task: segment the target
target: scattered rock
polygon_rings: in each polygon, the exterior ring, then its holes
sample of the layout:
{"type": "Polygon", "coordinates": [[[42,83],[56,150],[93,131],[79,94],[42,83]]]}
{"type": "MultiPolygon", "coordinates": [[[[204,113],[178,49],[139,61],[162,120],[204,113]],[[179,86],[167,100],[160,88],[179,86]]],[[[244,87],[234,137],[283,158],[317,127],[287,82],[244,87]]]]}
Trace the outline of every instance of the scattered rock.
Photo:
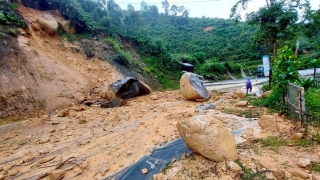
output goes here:
{"type": "Polygon", "coordinates": [[[54,170],[49,173],[49,176],[50,180],[60,180],[64,178],[66,171],[67,170],[63,170],[57,169],[59,170],[54,170]]]}
{"type": "Polygon", "coordinates": [[[48,137],[44,137],[40,139],[39,140],[39,144],[43,144],[49,142],[50,140],[50,138],[48,137]]]}
{"type": "Polygon", "coordinates": [[[61,123],[57,121],[56,121],[52,121],[51,124],[53,125],[57,125],[61,123]]]}
{"type": "Polygon", "coordinates": [[[311,160],[307,158],[299,158],[297,165],[302,168],[305,168],[311,164],[311,160]]]}
{"type": "Polygon", "coordinates": [[[312,180],[320,180],[320,175],[314,174],[312,174],[312,180]]]}
{"type": "Polygon", "coordinates": [[[26,162],[32,161],[31,160],[35,159],[35,156],[33,155],[26,155],[23,159],[24,164],[26,162]]]}
{"type": "Polygon", "coordinates": [[[69,131],[67,134],[67,136],[72,136],[74,132],[73,131],[69,131]]]}
{"type": "Polygon", "coordinates": [[[158,95],[150,95],[150,99],[154,100],[158,100],[158,95]]]}
{"type": "Polygon", "coordinates": [[[65,117],[69,115],[69,110],[67,109],[62,109],[64,110],[60,110],[57,114],[58,117],[65,117]]]}
{"type": "Polygon", "coordinates": [[[242,173],[242,168],[236,163],[232,161],[228,161],[227,164],[228,170],[229,170],[228,174],[231,176],[232,176],[233,179],[237,179],[239,178],[241,173],[242,173]]]}
{"type": "Polygon", "coordinates": [[[148,173],[148,169],[147,168],[143,168],[141,171],[142,174],[147,174],[148,173]]]}
{"type": "Polygon", "coordinates": [[[240,101],[235,104],[235,105],[239,107],[244,107],[248,105],[248,101],[240,101]]]}
{"type": "Polygon", "coordinates": [[[258,121],[259,126],[264,130],[270,132],[277,132],[277,125],[276,116],[270,115],[262,115],[260,119],[258,121]]]}
{"type": "Polygon", "coordinates": [[[181,136],[184,140],[189,148],[202,155],[214,161],[220,162],[225,160],[225,159],[234,161],[238,159],[238,156],[236,150],[236,145],[235,140],[228,129],[226,128],[225,124],[221,122],[221,121],[210,116],[204,115],[200,115],[188,118],[178,121],[177,126],[179,132],[181,136]]]}
{"type": "Polygon", "coordinates": [[[89,168],[89,163],[87,161],[83,161],[80,166],[80,168],[84,171],[88,170],[89,168]]]}
{"type": "Polygon", "coordinates": [[[288,172],[294,176],[304,179],[305,179],[309,178],[309,174],[300,170],[300,169],[295,168],[293,169],[289,169],[288,172]]]}
{"type": "Polygon", "coordinates": [[[303,137],[303,133],[296,133],[292,135],[291,138],[293,140],[299,140],[303,137]]]}
{"type": "Polygon", "coordinates": [[[247,95],[243,92],[239,90],[237,90],[233,92],[232,97],[233,98],[235,99],[240,98],[245,98],[246,96],[247,95]]]}
{"type": "Polygon", "coordinates": [[[40,149],[39,154],[46,154],[50,152],[50,149],[43,149],[45,150],[41,150],[40,149]]]}
{"type": "Polygon", "coordinates": [[[243,138],[248,140],[251,139],[255,138],[254,129],[252,128],[247,128],[247,130],[240,136],[243,138]]]}
{"type": "Polygon", "coordinates": [[[207,104],[204,104],[197,106],[196,107],[197,110],[203,110],[214,109],[217,107],[213,104],[215,103],[211,103],[207,104]]]}
{"type": "Polygon", "coordinates": [[[262,98],[267,98],[271,93],[271,91],[267,91],[262,94],[262,98]]]}
{"type": "Polygon", "coordinates": [[[272,157],[268,157],[264,156],[265,157],[260,157],[258,161],[258,162],[262,167],[267,169],[270,170],[278,170],[274,168],[278,167],[277,166],[277,165],[275,161],[272,157]]]}
{"type": "Polygon", "coordinates": [[[56,157],[54,156],[49,156],[51,157],[46,157],[38,161],[38,163],[39,165],[50,161],[54,159],[56,157]]]}
{"type": "Polygon", "coordinates": [[[284,179],[285,177],[285,172],[281,170],[275,170],[277,171],[273,171],[272,174],[276,179],[284,179]]]}

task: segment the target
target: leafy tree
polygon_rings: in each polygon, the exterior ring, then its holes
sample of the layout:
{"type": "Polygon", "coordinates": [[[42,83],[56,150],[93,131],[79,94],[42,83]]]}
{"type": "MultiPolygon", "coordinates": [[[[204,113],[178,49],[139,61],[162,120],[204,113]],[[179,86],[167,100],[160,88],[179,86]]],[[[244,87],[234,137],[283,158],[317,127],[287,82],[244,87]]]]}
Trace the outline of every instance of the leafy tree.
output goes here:
{"type": "MultiPolygon", "coordinates": [[[[302,13],[306,13],[309,7],[309,0],[266,0],[267,5],[261,8],[256,12],[252,12],[246,15],[247,24],[258,27],[254,35],[254,42],[265,45],[267,48],[269,56],[270,57],[270,51],[273,52],[274,57],[278,56],[277,55],[279,41],[284,41],[296,36],[297,29],[298,13],[298,9],[302,11],[302,13]]],[[[241,5],[242,9],[246,9],[247,5],[250,1],[248,0],[240,0],[232,7],[230,16],[236,20],[241,20],[241,15],[239,9],[239,5],[241,5]]],[[[270,65],[271,63],[270,73],[270,77],[272,77],[272,58],[270,58],[270,65]]],[[[271,85],[272,78],[269,78],[269,85],[271,85]]]]}
{"type": "Polygon", "coordinates": [[[127,9],[130,13],[131,12],[135,10],[133,6],[132,4],[131,6],[130,2],[127,7],[127,9]]]}
{"type": "Polygon", "coordinates": [[[168,0],[163,0],[165,1],[161,2],[164,9],[165,15],[167,15],[168,17],[169,13],[169,8],[170,6],[168,0]]]}

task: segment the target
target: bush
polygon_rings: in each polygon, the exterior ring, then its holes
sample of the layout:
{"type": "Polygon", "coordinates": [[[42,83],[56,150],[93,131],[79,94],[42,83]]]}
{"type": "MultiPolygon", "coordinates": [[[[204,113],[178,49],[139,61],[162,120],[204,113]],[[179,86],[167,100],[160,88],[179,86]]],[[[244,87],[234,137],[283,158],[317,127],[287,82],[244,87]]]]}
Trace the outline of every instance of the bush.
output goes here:
{"type": "Polygon", "coordinates": [[[320,110],[319,112],[320,106],[319,100],[320,98],[320,87],[315,88],[311,89],[306,92],[305,100],[306,104],[306,109],[310,119],[313,121],[320,121],[320,110]]]}
{"type": "Polygon", "coordinates": [[[105,41],[113,47],[113,49],[117,52],[115,53],[120,53],[121,47],[120,49],[120,44],[119,43],[116,39],[109,37],[110,38],[105,38],[105,41]]]}
{"type": "Polygon", "coordinates": [[[205,63],[203,67],[202,68],[203,71],[209,73],[224,73],[228,70],[227,69],[223,64],[215,62],[208,62],[210,63],[205,63]]]}
{"type": "Polygon", "coordinates": [[[282,95],[282,90],[281,90],[277,88],[273,88],[271,94],[263,101],[263,105],[266,107],[270,108],[272,110],[282,112],[284,110],[285,106],[282,100],[283,94],[282,95]]]}
{"type": "Polygon", "coordinates": [[[271,90],[270,85],[269,87],[269,83],[266,83],[262,85],[261,90],[264,92],[271,90]]]}

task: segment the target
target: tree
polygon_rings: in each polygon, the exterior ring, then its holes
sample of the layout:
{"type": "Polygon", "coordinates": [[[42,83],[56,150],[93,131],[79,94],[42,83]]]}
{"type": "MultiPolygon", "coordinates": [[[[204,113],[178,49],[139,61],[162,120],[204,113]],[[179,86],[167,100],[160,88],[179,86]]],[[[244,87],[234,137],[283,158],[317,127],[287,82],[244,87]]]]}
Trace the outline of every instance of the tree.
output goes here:
{"type": "MultiPolygon", "coordinates": [[[[271,64],[270,72],[269,85],[271,86],[272,69],[273,59],[270,55],[272,51],[275,58],[277,56],[278,48],[279,41],[285,41],[291,38],[295,37],[297,31],[298,11],[303,15],[305,15],[310,6],[309,4],[309,0],[266,0],[266,6],[262,7],[256,12],[252,12],[246,15],[247,24],[258,27],[254,35],[254,43],[262,44],[266,46],[270,59],[270,66],[271,64]]],[[[251,0],[239,0],[232,8],[230,17],[235,19],[237,21],[241,20],[241,14],[239,8],[240,4],[242,9],[246,9],[247,5],[251,0]]]]}
{"type": "Polygon", "coordinates": [[[135,10],[133,6],[132,4],[131,6],[130,2],[127,7],[127,9],[130,13],[131,12],[135,10]]]}
{"type": "Polygon", "coordinates": [[[161,2],[164,9],[165,15],[167,15],[168,17],[169,13],[169,8],[170,6],[168,0],[163,0],[165,1],[161,2]]]}
{"type": "Polygon", "coordinates": [[[109,17],[111,18],[111,24],[113,29],[115,30],[120,28],[121,22],[122,13],[121,12],[121,7],[113,0],[108,0],[107,3],[107,9],[109,13],[109,17]]]}

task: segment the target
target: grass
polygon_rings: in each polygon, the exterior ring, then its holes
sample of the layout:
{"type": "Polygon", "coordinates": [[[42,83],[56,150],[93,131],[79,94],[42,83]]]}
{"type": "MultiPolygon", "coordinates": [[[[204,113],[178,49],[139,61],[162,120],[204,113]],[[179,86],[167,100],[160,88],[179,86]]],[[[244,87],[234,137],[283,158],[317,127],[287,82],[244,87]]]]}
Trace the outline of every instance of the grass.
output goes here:
{"type": "Polygon", "coordinates": [[[281,139],[277,136],[272,136],[268,137],[264,139],[260,139],[260,141],[259,141],[264,147],[268,147],[272,150],[277,151],[279,147],[283,146],[287,146],[289,143],[281,139]]]}
{"type": "Polygon", "coordinates": [[[247,168],[246,167],[241,161],[237,160],[236,162],[242,169],[243,173],[241,175],[241,179],[250,180],[263,180],[267,179],[267,178],[264,172],[259,171],[255,172],[251,169],[247,168]]]}
{"type": "Polygon", "coordinates": [[[245,109],[247,110],[241,109],[226,108],[222,108],[221,110],[220,108],[220,111],[230,114],[247,118],[256,118],[261,116],[259,114],[255,114],[253,111],[253,109],[245,109]]]}
{"type": "Polygon", "coordinates": [[[310,167],[309,165],[308,170],[316,172],[320,172],[320,163],[318,162],[316,162],[312,161],[310,167]]]}
{"type": "Polygon", "coordinates": [[[168,169],[169,170],[172,166],[172,163],[171,162],[167,162],[165,166],[161,171],[164,175],[168,169]]]}

